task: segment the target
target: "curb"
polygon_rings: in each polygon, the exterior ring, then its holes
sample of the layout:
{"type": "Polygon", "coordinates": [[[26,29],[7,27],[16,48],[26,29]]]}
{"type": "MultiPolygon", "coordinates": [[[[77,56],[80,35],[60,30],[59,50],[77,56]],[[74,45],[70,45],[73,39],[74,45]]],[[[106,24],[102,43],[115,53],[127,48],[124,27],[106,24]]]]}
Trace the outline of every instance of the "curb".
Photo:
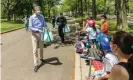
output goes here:
{"type": "Polygon", "coordinates": [[[0,34],[4,34],[10,32],[11,32],[24,28],[24,27],[20,28],[19,28],[7,31],[0,33],[0,34]]]}
{"type": "Polygon", "coordinates": [[[73,67],[74,69],[72,73],[72,80],[75,80],[75,54],[76,56],[75,52],[75,48],[74,50],[74,54],[73,63],[73,67]]]}
{"type": "Polygon", "coordinates": [[[75,76],[74,80],[82,80],[82,76],[81,65],[81,60],[79,54],[76,53],[76,49],[75,51],[75,76]]]}

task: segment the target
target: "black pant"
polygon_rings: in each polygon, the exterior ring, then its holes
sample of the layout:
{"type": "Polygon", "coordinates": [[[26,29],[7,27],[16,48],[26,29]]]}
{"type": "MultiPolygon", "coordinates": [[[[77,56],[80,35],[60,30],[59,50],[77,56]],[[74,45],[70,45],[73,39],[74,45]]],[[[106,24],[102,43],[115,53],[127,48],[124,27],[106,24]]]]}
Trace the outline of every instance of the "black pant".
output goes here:
{"type": "Polygon", "coordinates": [[[55,20],[53,18],[52,21],[53,28],[55,28],[55,20]]]}
{"type": "Polygon", "coordinates": [[[92,45],[96,44],[96,39],[90,39],[89,43],[90,41],[90,45],[91,43],[92,45]]]}
{"type": "Polygon", "coordinates": [[[63,28],[66,26],[64,25],[60,25],[58,29],[58,32],[62,42],[64,42],[64,35],[63,28]]]}

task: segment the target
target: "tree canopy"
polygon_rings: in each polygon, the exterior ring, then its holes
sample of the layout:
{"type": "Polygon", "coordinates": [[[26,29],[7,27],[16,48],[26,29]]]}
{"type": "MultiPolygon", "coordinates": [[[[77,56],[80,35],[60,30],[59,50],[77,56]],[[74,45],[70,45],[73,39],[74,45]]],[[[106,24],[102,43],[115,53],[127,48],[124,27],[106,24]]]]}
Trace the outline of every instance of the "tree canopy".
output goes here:
{"type": "Polygon", "coordinates": [[[41,8],[41,12],[42,10],[43,15],[50,17],[51,10],[54,11],[58,11],[54,9],[57,9],[56,5],[58,5],[60,1],[61,0],[2,0],[1,3],[1,9],[2,13],[1,11],[2,18],[7,18],[8,22],[9,21],[14,17],[12,16],[19,17],[24,17],[25,15],[30,16],[32,14],[33,6],[36,5],[40,6],[41,8]]]}

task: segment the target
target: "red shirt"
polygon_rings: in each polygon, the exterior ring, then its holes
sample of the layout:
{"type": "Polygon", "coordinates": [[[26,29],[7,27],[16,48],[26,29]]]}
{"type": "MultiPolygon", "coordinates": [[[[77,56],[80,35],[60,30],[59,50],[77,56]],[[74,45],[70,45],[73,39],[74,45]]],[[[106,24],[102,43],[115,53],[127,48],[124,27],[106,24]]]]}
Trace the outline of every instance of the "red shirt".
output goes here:
{"type": "Polygon", "coordinates": [[[101,30],[104,34],[108,35],[108,26],[107,22],[104,22],[101,26],[101,30]]]}

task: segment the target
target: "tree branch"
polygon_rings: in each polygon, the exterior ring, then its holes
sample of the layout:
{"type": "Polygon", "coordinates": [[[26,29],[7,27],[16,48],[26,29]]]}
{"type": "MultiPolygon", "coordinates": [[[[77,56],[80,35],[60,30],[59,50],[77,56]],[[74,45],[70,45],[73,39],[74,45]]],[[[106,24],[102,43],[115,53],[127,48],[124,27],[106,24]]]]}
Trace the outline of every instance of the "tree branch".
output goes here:
{"type": "Polygon", "coordinates": [[[16,2],[14,3],[12,3],[10,7],[12,10],[17,3],[18,2],[16,2]]]}
{"type": "Polygon", "coordinates": [[[5,7],[3,8],[7,9],[7,7],[4,2],[1,2],[1,4],[5,7]]]}

